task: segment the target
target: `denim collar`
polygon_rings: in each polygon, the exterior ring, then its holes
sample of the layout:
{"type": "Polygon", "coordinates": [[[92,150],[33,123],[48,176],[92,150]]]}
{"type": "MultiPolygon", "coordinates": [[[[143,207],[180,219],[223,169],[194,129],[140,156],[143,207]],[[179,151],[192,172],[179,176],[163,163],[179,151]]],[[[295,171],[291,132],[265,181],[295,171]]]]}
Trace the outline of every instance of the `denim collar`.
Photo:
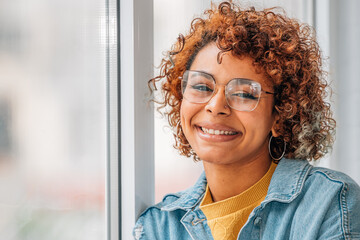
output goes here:
{"type": "Polygon", "coordinates": [[[200,176],[195,185],[184,191],[174,195],[180,198],[171,203],[163,206],[161,210],[167,211],[171,211],[175,210],[180,209],[186,210],[191,209],[198,205],[199,202],[201,201],[206,189],[207,182],[205,172],[203,172],[200,176]]]}
{"type": "MultiPolygon", "coordinates": [[[[283,158],[279,163],[272,177],[268,192],[264,202],[276,201],[283,202],[290,202],[296,198],[300,193],[303,187],[307,175],[312,167],[306,160],[290,159],[283,158]]],[[[202,199],[206,189],[207,182],[205,172],[203,172],[194,186],[186,190],[175,195],[178,199],[168,204],[164,204],[161,209],[164,211],[171,211],[179,209],[186,210],[192,209],[196,207],[202,199]]]]}
{"type": "Polygon", "coordinates": [[[270,201],[291,202],[300,194],[305,182],[306,178],[309,174],[312,167],[306,160],[292,159],[287,159],[283,158],[279,163],[275,171],[271,180],[269,188],[265,201],[270,201]]]}

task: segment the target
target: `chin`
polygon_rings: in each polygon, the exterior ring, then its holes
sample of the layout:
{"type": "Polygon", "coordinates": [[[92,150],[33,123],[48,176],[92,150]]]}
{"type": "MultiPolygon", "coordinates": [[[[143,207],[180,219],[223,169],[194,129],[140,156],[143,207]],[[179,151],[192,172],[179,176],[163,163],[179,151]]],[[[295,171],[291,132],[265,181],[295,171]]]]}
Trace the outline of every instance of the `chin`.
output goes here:
{"type": "Polygon", "coordinates": [[[228,158],[224,157],[225,155],[225,154],[218,154],[208,153],[204,154],[198,154],[199,158],[203,161],[209,163],[218,164],[222,164],[227,165],[225,164],[230,164],[235,160],[231,159],[226,159],[228,158]]]}
{"type": "Polygon", "coordinates": [[[194,150],[197,154],[200,159],[207,162],[215,163],[219,163],[219,164],[223,163],[227,164],[237,160],[237,156],[234,160],[234,156],[235,156],[239,155],[237,154],[233,151],[234,149],[235,148],[224,145],[226,146],[219,146],[219,144],[214,145],[194,144],[194,150]]]}

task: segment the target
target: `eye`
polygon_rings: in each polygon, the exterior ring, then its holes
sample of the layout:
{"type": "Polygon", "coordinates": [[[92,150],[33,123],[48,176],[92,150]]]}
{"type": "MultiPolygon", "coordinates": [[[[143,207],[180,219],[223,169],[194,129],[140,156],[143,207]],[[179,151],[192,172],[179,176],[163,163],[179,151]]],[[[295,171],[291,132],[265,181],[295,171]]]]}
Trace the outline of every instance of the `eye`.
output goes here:
{"type": "Polygon", "coordinates": [[[233,97],[237,97],[242,98],[248,100],[256,100],[259,98],[250,93],[246,92],[236,92],[230,95],[233,97]]]}
{"type": "Polygon", "coordinates": [[[213,90],[211,88],[204,84],[195,84],[197,85],[192,85],[191,88],[198,91],[203,92],[212,92],[213,90]]]}

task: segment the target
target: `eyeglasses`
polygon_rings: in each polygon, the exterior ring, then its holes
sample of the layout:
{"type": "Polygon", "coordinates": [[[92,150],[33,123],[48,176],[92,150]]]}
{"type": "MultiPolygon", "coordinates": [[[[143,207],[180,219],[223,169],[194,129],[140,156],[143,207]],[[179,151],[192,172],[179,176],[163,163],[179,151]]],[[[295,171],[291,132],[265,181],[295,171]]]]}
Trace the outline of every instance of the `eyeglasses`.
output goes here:
{"type": "MultiPolygon", "coordinates": [[[[226,100],[229,106],[234,109],[240,111],[244,111],[249,112],[254,110],[257,106],[262,92],[269,94],[274,94],[274,93],[262,90],[261,89],[261,84],[255,81],[248,79],[236,78],[231,80],[226,84],[225,88],[225,92],[226,100]]],[[[181,84],[183,97],[188,101],[194,103],[207,103],[211,99],[215,92],[216,83],[214,77],[207,73],[199,71],[187,70],[183,75],[181,84]]]]}

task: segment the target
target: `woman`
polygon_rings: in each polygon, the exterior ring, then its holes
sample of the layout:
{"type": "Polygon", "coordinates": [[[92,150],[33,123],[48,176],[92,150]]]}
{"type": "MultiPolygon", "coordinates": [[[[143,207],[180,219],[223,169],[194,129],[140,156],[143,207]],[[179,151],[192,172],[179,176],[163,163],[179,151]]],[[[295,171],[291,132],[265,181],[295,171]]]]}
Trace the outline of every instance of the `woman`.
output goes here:
{"type": "Polygon", "coordinates": [[[324,101],[327,86],[321,66],[320,52],[311,28],[270,9],[262,11],[244,10],[230,2],[225,2],[205,12],[205,18],[193,19],[190,33],[184,37],[180,36],[168,58],[163,60],[160,75],[150,81],[151,85],[164,78],[162,89],[164,93],[163,107],[169,106],[171,110],[167,114],[170,124],[175,130],[176,147],[182,154],[203,162],[205,172],[193,187],[185,191],[165,196],[162,202],[147,209],[140,217],[134,229],[134,239],[353,239],[360,239],[360,188],[354,181],[344,174],[327,169],[314,167],[307,162],[322,158],[332,146],[335,123],[330,110],[330,105],[324,101]]]}

